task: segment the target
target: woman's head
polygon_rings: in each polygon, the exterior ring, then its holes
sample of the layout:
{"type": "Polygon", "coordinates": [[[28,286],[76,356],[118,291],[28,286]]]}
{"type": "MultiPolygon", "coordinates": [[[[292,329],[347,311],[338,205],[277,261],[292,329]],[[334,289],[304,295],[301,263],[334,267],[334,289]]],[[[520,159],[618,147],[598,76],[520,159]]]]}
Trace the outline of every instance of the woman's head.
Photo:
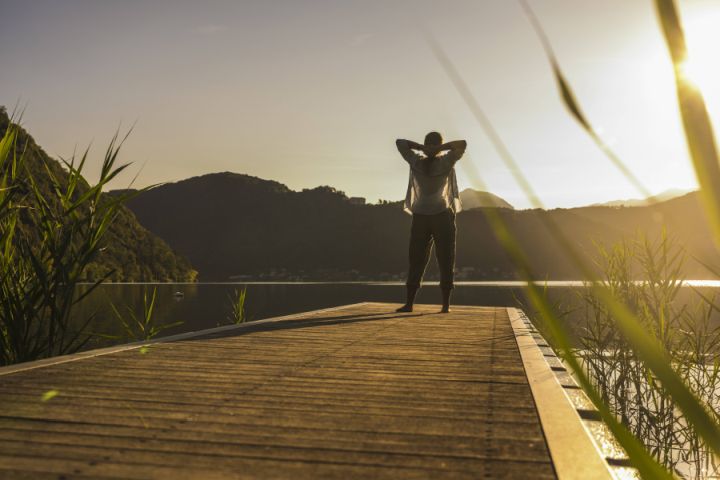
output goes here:
{"type": "Polygon", "coordinates": [[[429,146],[437,146],[442,145],[442,137],[440,133],[433,131],[431,131],[425,136],[424,145],[429,146]]]}

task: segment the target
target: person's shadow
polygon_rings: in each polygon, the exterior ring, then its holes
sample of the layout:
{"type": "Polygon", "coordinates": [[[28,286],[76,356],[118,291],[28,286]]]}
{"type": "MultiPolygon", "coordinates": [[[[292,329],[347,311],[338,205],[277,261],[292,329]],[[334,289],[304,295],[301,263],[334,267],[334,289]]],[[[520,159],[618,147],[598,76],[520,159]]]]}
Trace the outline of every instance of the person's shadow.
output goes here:
{"type": "Polygon", "coordinates": [[[345,324],[350,324],[362,322],[374,322],[403,319],[427,315],[427,313],[422,313],[404,314],[400,316],[394,311],[389,312],[360,314],[337,315],[326,317],[314,317],[306,319],[292,319],[273,321],[272,319],[255,321],[242,324],[236,329],[193,337],[186,340],[204,340],[214,338],[225,338],[244,335],[251,333],[263,331],[290,330],[345,324]]]}

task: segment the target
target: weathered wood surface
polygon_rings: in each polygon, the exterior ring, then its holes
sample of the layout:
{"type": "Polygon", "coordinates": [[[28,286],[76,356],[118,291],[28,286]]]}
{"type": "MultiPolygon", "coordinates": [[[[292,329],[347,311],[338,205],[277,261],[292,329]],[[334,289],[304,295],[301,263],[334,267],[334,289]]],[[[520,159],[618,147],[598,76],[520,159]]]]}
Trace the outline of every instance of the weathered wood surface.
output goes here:
{"type": "Polygon", "coordinates": [[[455,307],[449,315],[437,314],[436,306],[418,306],[412,314],[395,314],[391,304],[367,303],[212,335],[153,345],[144,355],[138,348],[0,376],[0,478],[288,478],[550,478],[555,476],[508,316],[505,308],[455,307]],[[42,394],[57,389],[58,396],[41,402],[42,394]]]}

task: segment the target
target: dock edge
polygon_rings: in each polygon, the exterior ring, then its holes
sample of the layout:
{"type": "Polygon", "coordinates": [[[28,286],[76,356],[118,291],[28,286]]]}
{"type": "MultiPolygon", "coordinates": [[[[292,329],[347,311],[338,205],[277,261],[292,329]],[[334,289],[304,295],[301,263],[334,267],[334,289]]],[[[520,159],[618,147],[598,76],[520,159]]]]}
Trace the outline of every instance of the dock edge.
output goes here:
{"type": "MultiPolygon", "coordinates": [[[[634,470],[626,464],[626,458],[609,458],[602,450],[592,432],[599,430],[587,424],[589,422],[600,423],[605,431],[609,431],[594,409],[583,408],[591,404],[565,367],[521,309],[509,307],[507,310],[546,441],[559,480],[576,479],[590,480],[595,479],[612,479],[634,477],[634,470]],[[573,402],[567,391],[572,390],[575,398],[581,395],[583,402],[573,402]],[[580,407],[577,403],[585,404],[580,407]]],[[[613,444],[612,450],[617,453],[619,448],[613,444]]],[[[624,451],[619,456],[624,457],[624,451]]]]}

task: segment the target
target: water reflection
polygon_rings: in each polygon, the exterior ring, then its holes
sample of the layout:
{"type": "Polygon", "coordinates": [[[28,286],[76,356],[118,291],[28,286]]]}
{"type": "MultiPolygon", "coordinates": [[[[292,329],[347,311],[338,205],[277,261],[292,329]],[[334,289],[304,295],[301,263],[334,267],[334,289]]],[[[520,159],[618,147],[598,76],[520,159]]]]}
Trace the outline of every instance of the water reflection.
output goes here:
{"type": "MultiPolygon", "coordinates": [[[[114,283],[101,285],[78,306],[73,316],[78,322],[94,313],[98,314],[90,329],[94,332],[113,335],[122,335],[120,324],[111,307],[113,303],[121,314],[127,314],[129,309],[142,318],[144,293],[157,289],[154,319],[159,326],[181,321],[182,325],[163,330],[161,336],[200,330],[230,323],[231,297],[236,289],[248,286],[246,312],[249,319],[253,320],[366,301],[401,303],[404,299],[404,285],[400,282],[293,282],[251,282],[245,283],[219,282],[215,283],[114,283]]],[[[517,298],[524,298],[523,282],[515,281],[491,282],[469,282],[457,282],[453,297],[453,305],[517,306],[517,298]]],[[[565,300],[584,285],[578,281],[549,281],[537,283],[548,286],[548,295],[554,299],[565,300]]],[[[440,293],[437,282],[426,282],[416,298],[418,303],[440,304],[440,293]]],[[[720,286],[720,281],[694,280],[686,284],[713,290],[720,286]]],[[[98,337],[88,343],[87,349],[122,342],[98,337]]],[[[579,317],[569,316],[568,321],[574,325],[583,319],[579,317]]]]}

